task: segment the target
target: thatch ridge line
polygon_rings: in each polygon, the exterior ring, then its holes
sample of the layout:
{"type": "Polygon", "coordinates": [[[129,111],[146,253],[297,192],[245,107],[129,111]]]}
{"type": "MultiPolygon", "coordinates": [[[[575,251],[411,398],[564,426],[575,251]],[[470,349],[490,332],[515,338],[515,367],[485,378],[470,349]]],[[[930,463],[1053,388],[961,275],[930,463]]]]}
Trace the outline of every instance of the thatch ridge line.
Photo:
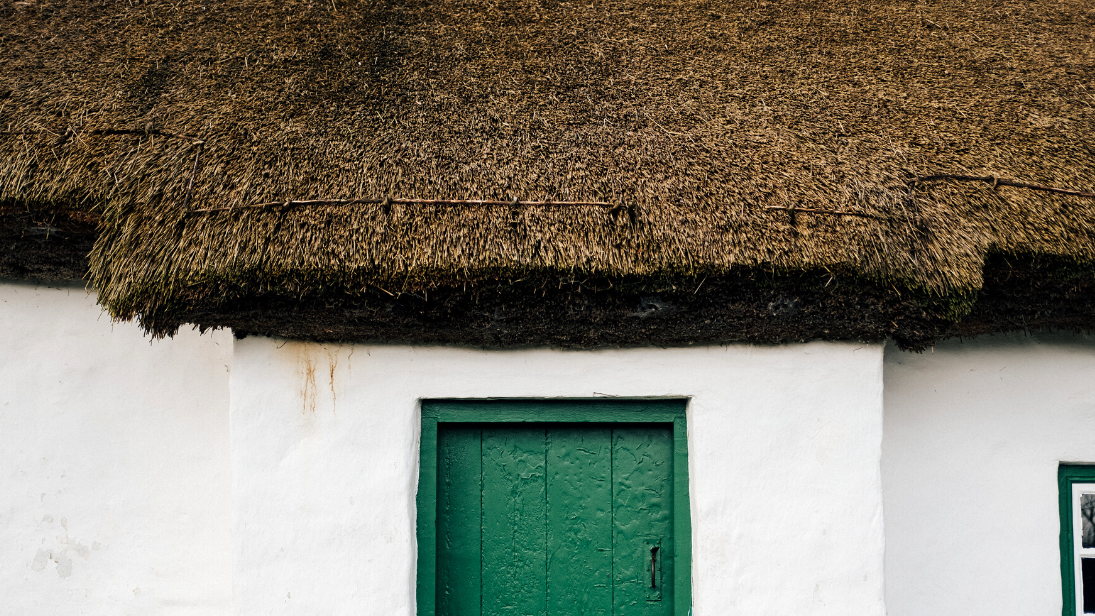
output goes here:
{"type": "Polygon", "coordinates": [[[774,210],[780,210],[789,211],[793,213],[801,212],[806,213],[822,214],[840,216],[851,216],[879,220],[886,220],[882,217],[865,213],[846,211],[822,209],[781,206],[766,206],[765,209],[774,210]]]}
{"type": "MultiPolygon", "coordinates": [[[[86,131],[77,131],[69,127],[60,136],[55,146],[62,145],[71,138],[81,135],[129,135],[160,136],[188,140],[200,145],[205,143],[204,138],[154,129],[93,129],[86,131]]],[[[0,131],[0,135],[10,136],[29,135],[58,134],[52,131],[42,130],[29,130],[25,131],[0,131]]]]}
{"type": "MultiPolygon", "coordinates": [[[[261,209],[279,207],[283,209],[299,206],[373,204],[398,204],[439,205],[557,207],[573,206],[623,207],[607,202],[555,201],[521,201],[516,198],[510,201],[492,200],[467,200],[400,198],[365,198],[361,199],[327,199],[275,201],[236,207],[207,208],[189,211],[188,214],[209,213],[249,209],[261,209]]],[[[908,181],[910,196],[918,184],[946,180],[983,182],[992,184],[993,190],[999,186],[1007,186],[1091,198],[1095,198],[1095,194],[1072,189],[1053,187],[992,176],[972,176],[953,174],[936,174],[927,176],[919,176],[908,181]]],[[[824,209],[781,206],[766,206],[765,209],[839,216],[851,216],[879,220],[886,218],[866,213],[824,209]]],[[[197,172],[202,142],[198,142],[199,148],[195,155],[193,175],[187,187],[183,208],[188,204],[197,172]]]]}
{"type": "Polygon", "coordinates": [[[991,176],[973,176],[950,174],[937,174],[935,175],[917,177],[909,182],[910,193],[921,183],[949,180],[962,181],[972,181],[990,183],[994,189],[998,186],[1005,186],[1057,193],[1088,198],[1095,198],[1095,193],[1069,189],[1053,187],[991,176]]]}
{"type": "MultiPolygon", "coordinates": [[[[1007,186],[1069,195],[1087,198],[1095,198],[1095,193],[1036,184],[992,176],[973,176],[954,174],[936,174],[916,177],[908,182],[910,197],[917,186],[922,183],[936,182],[948,180],[990,183],[994,190],[999,186],[1007,186]]],[[[886,220],[886,218],[866,213],[837,210],[788,206],[766,206],[765,209],[789,211],[793,214],[798,212],[839,216],[851,216],[879,220],[886,220]]]]}
{"type": "Polygon", "coordinates": [[[284,209],[297,206],[328,205],[379,204],[385,205],[400,204],[433,205],[501,206],[556,207],[602,207],[614,209],[624,207],[609,202],[589,201],[522,201],[515,199],[509,201],[493,200],[458,200],[407,198],[365,198],[361,199],[339,199],[293,200],[262,203],[236,207],[223,207],[192,210],[188,214],[207,213],[251,209],[260,209],[280,207],[284,209]]]}

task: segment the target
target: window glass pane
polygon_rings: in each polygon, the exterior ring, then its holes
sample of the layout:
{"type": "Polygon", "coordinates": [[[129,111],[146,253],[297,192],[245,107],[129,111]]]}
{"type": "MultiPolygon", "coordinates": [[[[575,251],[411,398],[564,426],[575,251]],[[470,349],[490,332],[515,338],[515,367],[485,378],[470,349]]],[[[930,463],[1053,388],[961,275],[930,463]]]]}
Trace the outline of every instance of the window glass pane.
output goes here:
{"type": "Polygon", "coordinates": [[[1082,592],[1083,614],[1095,613],[1095,558],[1081,558],[1082,592]]]}
{"type": "Polygon", "coordinates": [[[1081,495],[1081,501],[1080,506],[1082,521],[1082,537],[1081,539],[1083,548],[1095,548],[1095,493],[1086,493],[1081,495]]]}

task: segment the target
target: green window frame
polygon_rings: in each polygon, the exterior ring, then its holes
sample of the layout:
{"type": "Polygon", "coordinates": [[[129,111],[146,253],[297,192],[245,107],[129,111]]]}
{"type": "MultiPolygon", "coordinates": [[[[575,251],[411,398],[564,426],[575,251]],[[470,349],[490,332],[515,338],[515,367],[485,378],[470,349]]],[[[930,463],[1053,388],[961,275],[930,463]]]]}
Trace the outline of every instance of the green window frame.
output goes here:
{"type": "Polygon", "coordinates": [[[1077,606],[1077,593],[1079,585],[1076,574],[1077,564],[1080,557],[1076,542],[1075,530],[1077,522],[1078,506],[1074,499],[1074,486],[1081,484],[1092,484],[1095,493],[1095,465],[1061,464],[1058,470],[1060,525],[1060,543],[1063,603],[1062,616],[1081,616],[1082,606],[1077,606]]]}
{"type": "Polygon", "coordinates": [[[686,398],[628,399],[495,399],[421,400],[420,464],[417,497],[417,615],[436,616],[437,551],[437,455],[439,423],[649,423],[669,423],[673,424],[674,538],[674,589],[675,595],[674,616],[689,616],[691,605],[691,527],[688,484],[686,398]]]}

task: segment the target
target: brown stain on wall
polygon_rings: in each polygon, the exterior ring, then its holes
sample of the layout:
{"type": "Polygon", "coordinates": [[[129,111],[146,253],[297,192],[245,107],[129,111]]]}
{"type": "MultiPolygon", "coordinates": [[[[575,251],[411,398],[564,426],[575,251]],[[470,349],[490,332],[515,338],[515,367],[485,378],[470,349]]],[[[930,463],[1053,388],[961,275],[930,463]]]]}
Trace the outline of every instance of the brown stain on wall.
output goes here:
{"type": "MultiPolygon", "coordinates": [[[[296,357],[300,379],[300,391],[303,415],[315,414],[317,408],[318,394],[317,371],[322,372],[318,350],[307,344],[293,344],[296,357]]],[[[329,350],[325,346],[323,350],[327,357],[327,366],[328,384],[331,394],[332,412],[337,414],[337,401],[336,374],[338,367],[338,352],[329,350]]]]}
{"type": "Polygon", "coordinates": [[[301,393],[303,404],[303,413],[306,414],[310,413],[314,414],[316,409],[316,402],[317,388],[315,376],[315,363],[310,355],[308,355],[306,349],[301,349],[304,351],[299,360],[299,364],[301,368],[301,376],[302,380],[301,393]]]}
{"type": "Polygon", "coordinates": [[[329,385],[332,396],[332,413],[337,415],[337,394],[335,388],[335,373],[338,363],[338,355],[337,350],[335,353],[327,352],[329,364],[329,385]]]}

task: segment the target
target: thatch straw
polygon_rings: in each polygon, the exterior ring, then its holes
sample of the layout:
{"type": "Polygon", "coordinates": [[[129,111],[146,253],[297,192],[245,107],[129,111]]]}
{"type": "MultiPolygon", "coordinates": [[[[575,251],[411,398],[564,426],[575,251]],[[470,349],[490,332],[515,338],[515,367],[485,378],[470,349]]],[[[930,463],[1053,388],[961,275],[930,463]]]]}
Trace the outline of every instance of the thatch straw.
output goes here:
{"type": "Polygon", "coordinates": [[[898,289],[959,296],[980,288],[987,254],[1041,255],[1089,264],[1095,256],[1095,199],[1010,185],[952,181],[909,183],[916,178],[943,174],[997,178],[1079,192],[1095,192],[1095,11],[1086,0],[891,2],[619,1],[575,4],[541,0],[360,2],[104,3],[3,2],[0,17],[0,199],[41,202],[75,201],[100,213],[105,225],[91,258],[91,278],[115,318],[140,317],[162,334],[205,305],[263,295],[298,299],[379,287],[412,290],[500,276],[577,271],[599,276],[723,275],[735,268],[846,273],[898,289]],[[477,207],[384,202],[388,199],[491,200],[507,204],[477,207]],[[619,207],[511,205],[527,201],[606,202],[619,207]],[[252,208],[256,204],[311,200],[367,202],[252,208]]]}

